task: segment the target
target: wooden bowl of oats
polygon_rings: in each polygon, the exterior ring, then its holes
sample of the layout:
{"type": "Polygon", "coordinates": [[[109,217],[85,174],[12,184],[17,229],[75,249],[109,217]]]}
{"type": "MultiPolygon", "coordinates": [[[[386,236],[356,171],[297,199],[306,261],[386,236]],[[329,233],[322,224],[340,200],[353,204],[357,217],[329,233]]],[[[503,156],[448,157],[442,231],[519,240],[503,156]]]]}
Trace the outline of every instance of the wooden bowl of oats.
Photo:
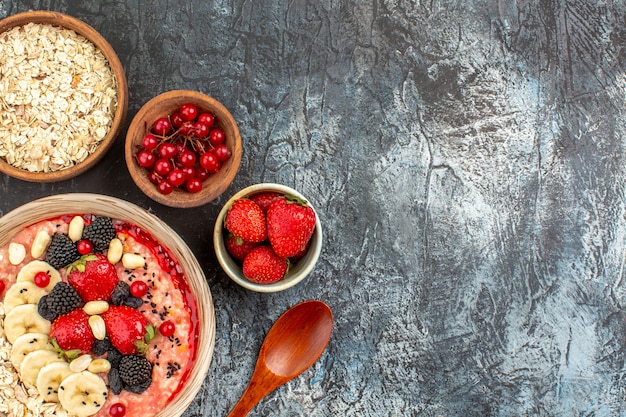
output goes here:
{"type": "Polygon", "coordinates": [[[124,125],[128,106],[128,88],[124,69],[111,45],[91,26],[71,16],[49,11],[30,11],[0,19],[0,172],[22,180],[34,182],[52,182],[70,179],[93,167],[110,149],[124,125]]]}

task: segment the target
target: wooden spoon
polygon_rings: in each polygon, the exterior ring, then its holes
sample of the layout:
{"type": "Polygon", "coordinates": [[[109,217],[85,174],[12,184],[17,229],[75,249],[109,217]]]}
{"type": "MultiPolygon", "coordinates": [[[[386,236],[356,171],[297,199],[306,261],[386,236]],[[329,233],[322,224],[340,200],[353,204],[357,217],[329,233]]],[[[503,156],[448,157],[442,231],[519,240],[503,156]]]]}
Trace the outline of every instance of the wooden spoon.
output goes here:
{"type": "Polygon", "coordinates": [[[333,327],[333,319],[331,310],[326,304],[320,301],[310,300],[295,305],[280,316],[268,332],[261,347],[257,363],[250,381],[241,398],[227,417],[243,417],[264,397],[274,390],[302,373],[317,361],[330,341],[333,327]]]}

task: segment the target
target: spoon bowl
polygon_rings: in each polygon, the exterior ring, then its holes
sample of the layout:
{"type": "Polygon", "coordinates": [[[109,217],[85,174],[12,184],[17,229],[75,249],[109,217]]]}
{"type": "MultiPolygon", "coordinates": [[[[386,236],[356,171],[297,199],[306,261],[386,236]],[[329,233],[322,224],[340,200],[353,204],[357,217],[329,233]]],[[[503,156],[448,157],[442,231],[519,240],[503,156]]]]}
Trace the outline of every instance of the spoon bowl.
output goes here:
{"type": "Polygon", "coordinates": [[[310,300],[295,305],[280,316],[268,332],[261,347],[256,366],[250,381],[241,398],[227,417],[243,417],[264,397],[274,390],[302,373],[317,361],[330,341],[333,327],[333,317],[330,308],[322,301],[310,300]]]}

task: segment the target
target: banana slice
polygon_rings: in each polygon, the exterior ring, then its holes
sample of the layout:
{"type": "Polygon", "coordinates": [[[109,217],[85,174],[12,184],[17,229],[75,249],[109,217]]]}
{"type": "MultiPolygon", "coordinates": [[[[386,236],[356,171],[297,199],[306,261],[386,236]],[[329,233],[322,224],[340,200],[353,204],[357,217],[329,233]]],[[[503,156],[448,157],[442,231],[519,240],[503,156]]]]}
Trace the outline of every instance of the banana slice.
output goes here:
{"type": "Polygon", "coordinates": [[[38,391],[45,402],[59,402],[58,392],[60,384],[64,379],[73,374],[67,362],[53,362],[41,368],[37,376],[36,385],[38,391]]]}
{"type": "Polygon", "coordinates": [[[11,348],[10,359],[15,368],[19,370],[23,359],[30,353],[37,350],[45,350],[54,351],[54,347],[50,344],[48,335],[40,333],[26,333],[16,339],[11,348]]]}
{"type": "Polygon", "coordinates": [[[88,371],[81,371],[83,372],[73,374],[65,378],[61,383],[59,387],[58,394],[59,401],[63,408],[71,414],[74,414],[79,417],[87,417],[95,414],[101,409],[107,398],[108,393],[108,389],[103,379],[99,376],[88,371]]]}
{"type": "Polygon", "coordinates": [[[47,350],[37,350],[26,355],[23,360],[20,367],[20,376],[22,381],[30,386],[36,386],[38,375],[41,369],[47,365],[56,362],[64,362],[64,360],[55,352],[47,350]]]}
{"type": "Polygon", "coordinates": [[[19,272],[17,276],[17,282],[34,282],[34,278],[37,273],[42,271],[47,273],[50,277],[50,281],[49,285],[44,289],[49,292],[50,292],[57,283],[61,281],[61,277],[58,271],[48,263],[44,261],[38,260],[34,260],[25,265],[19,272]]]}
{"type": "Polygon", "coordinates": [[[38,333],[49,334],[51,325],[49,321],[41,317],[38,312],[36,304],[24,304],[14,308],[5,316],[4,325],[5,336],[10,343],[13,344],[19,336],[29,333],[38,333]]]}
{"type": "Polygon", "coordinates": [[[22,282],[17,282],[6,292],[4,301],[5,313],[9,312],[14,308],[20,305],[27,304],[37,304],[40,298],[47,294],[46,290],[37,286],[34,282],[24,281],[22,282]]]}

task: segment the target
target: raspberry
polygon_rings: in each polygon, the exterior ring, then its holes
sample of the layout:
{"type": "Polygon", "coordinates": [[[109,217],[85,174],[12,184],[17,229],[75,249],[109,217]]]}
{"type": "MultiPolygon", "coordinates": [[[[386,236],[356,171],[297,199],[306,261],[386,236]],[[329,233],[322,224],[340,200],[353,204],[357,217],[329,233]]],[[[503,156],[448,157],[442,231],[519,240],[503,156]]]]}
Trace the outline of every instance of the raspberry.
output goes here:
{"type": "Polygon", "coordinates": [[[137,386],[151,380],[152,372],[152,365],[145,357],[134,355],[127,355],[122,357],[119,367],[120,377],[126,387],[137,386]]]}
{"type": "Polygon", "coordinates": [[[57,270],[68,265],[79,259],[81,256],[76,247],[76,246],[68,236],[56,232],[52,237],[51,242],[46,255],[46,261],[57,270]]]}
{"type": "Polygon", "coordinates": [[[66,314],[75,309],[83,305],[82,299],[73,287],[64,282],[60,282],[55,285],[50,293],[46,297],[45,303],[49,311],[57,317],[61,315],[66,314]]]}
{"type": "Polygon", "coordinates": [[[95,253],[103,253],[108,249],[110,241],[116,237],[116,231],[112,219],[108,217],[101,217],[97,216],[90,224],[86,226],[83,232],[83,238],[89,240],[93,245],[95,253]]]}

